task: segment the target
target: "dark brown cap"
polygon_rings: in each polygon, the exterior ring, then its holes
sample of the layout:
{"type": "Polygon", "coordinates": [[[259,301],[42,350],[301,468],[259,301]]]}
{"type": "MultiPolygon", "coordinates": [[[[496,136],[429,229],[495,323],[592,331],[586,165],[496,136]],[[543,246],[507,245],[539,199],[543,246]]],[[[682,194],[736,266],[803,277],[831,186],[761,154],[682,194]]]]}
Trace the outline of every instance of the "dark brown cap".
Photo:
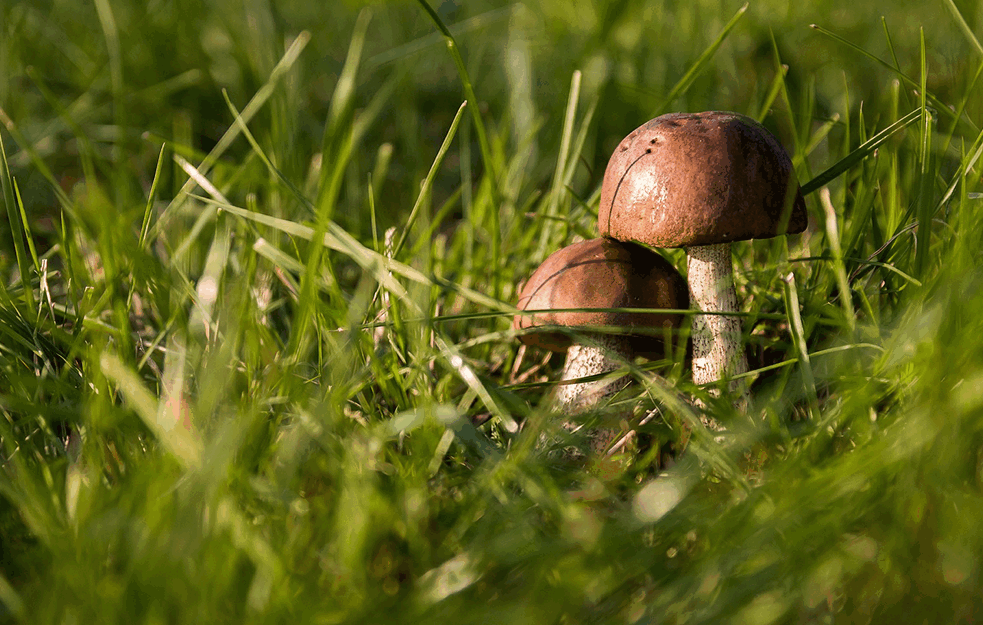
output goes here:
{"type": "MultiPolygon", "coordinates": [[[[597,311],[573,312],[553,312],[552,309],[584,308],[636,308],[689,309],[688,291],[685,281],[671,264],[656,253],[636,244],[601,238],[572,244],[551,254],[532,275],[520,293],[517,306],[521,310],[549,310],[533,315],[516,315],[512,325],[516,330],[550,326],[565,326],[585,329],[594,326],[620,326],[628,328],[677,328],[683,319],[681,314],[655,314],[597,311]]],[[[571,342],[568,334],[546,331],[521,335],[520,339],[527,344],[555,351],[565,351],[571,342]]],[[[655,352],[661,343],[661,337],[651,332],[634,335],[629,329],[628,334],[639,338],[632,343],[636,353],[655,352]]]]}
{"type": "Polygon", "coordinates": [[[736,113],[722,112],[704,112],[693,114],[668,114],[649,121],[628,135],[617,147],[608,164],[603,182],[599,212],[599,231],[601,235],[627,241],[637,241],[656,247],[678,247],[707,245],[802,232],[808,223],[805,204],[788,154],[775,137],[754,120],[736,113]]]}

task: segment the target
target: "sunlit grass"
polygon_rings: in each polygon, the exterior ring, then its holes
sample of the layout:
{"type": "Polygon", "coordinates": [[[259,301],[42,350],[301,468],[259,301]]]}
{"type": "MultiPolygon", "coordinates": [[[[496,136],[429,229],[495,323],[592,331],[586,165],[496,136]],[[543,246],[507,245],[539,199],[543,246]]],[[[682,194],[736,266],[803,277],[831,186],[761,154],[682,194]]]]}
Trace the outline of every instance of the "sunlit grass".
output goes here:
{"type": "MultiPolygon", "coordinates": [[[[101,0],[86,8],[18,2],[0,5],[0,189],[0,622],[701,622],[971,622],[980,612],[983,493],[983,346],[981,157],[983,150],[979,6],[949,2],[873,15],[863,6],[798,3],[794,6],[626,3],[342,3],[330,10],[301,3],[132,3],[101,0]],[[519,285],[553,249],[596,234],[597,197],[606,160],[618,140],[658,111],[729,109],[760,119],[788,147],[807,198],[811,226],[800,236],[735,244],[734,258],[750,364],[753,404],[745,414],[691,382],[684,348],[623,367],[636,383],[583,420],[643,422],[641,444],[615,459],[572,460],[563,448],[587,442],[562,428],[549,399],[560,358],[519,346],[511,321],[519,285]],[[727,433],[706,432],[694,396],[727,433]]],[[[682,251],[661,251],[682,270],[682,251]]]]}

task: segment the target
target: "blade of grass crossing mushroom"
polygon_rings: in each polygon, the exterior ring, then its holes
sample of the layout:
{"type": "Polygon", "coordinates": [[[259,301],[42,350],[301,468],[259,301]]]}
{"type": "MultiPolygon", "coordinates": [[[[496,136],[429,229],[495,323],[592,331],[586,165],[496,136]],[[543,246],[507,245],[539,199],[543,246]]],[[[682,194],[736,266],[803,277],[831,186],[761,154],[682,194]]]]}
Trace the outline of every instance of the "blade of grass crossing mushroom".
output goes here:
{"type": "Polygon", "coordinates": [[[820,413],[815,379],[808,350],[803,324],[800,312],[800,306],[793,272],[789,272],[783,279],[785,286],[785,298],[789,324],[792,334],[794,343],[799,355],[799,362],[805,394],[807,398],[810,417],[813,422],[817,424],[820,413]]]}
{"type": "Polygon", "coordinates": [[[745,3],[724,27],[715,40],[701,54],[694,63],[673,87],[666,97],[652,113],[650,117],[657,117],[666,112],[671,104],[679,97],[686,93],[697,77],[709,63],[711,59],[748,8],[749,4],[745,3]]]}

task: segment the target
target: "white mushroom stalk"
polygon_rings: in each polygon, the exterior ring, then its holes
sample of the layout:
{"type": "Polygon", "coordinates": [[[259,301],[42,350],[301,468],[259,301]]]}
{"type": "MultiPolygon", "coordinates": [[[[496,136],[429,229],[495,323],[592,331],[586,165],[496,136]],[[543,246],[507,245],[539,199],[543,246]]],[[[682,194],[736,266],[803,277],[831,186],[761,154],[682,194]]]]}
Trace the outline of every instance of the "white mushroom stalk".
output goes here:
{"type": "Polygon", "coordinates": [[[616,379],[600,379],[576,382],[576,380],[607,374],[620,368],[625,361],[630,361],[632,357],[630,342],[625,337],[601,334],[591,334],[592,344],[573,344],[568,349],[560,383],[556,390],[555,399],[558,410],[567,414],[575,414],[588,411],[598,406],[603,400],[612,396],[627,385],[629,379],[626,375],[616,379]]]}
{"type": "MultiPolygon", "coordinates": [[[[694,315],[692,326],[692,340],[693,352],[692,369],[694,382],[699,385],[711,384],[719,380],[730,378],[747,372],[748,367],[742,341],[742,324],[739,317],[725,314],[694,315]]],[[[738,302],[734,286],[730,243],[687,247],[687,269],[691,303],[703,313],[729,313],[738,312],[738,302]]],[[[736,379],[730,383],[731,395],[739,408],[747,405],[749,400],[747,385],[736,379]]]]}
{"type": "MultiPolygon", "coordinates": [[[[598,334],[591,334],[591,344],[572,344],[568,349],[560,382],[557,386],[554,397],[556,409],[563,414],[574,416],[594,410],[629,385],[630,376],[621,376],[613,379],[609,377],[581,382],[575,380],[608,374],[622,367],[625,361],[633,358],[629,339],[621,336],[598,334]]],[[[610,445],[626,433],[620,428],[601,427],[588,431],[589,450],[596,455],[605,453],[610,445]]],[[[572,432],[578,431],[584,424],[573,421],[563,421],[563,428],[572,432]]]]}

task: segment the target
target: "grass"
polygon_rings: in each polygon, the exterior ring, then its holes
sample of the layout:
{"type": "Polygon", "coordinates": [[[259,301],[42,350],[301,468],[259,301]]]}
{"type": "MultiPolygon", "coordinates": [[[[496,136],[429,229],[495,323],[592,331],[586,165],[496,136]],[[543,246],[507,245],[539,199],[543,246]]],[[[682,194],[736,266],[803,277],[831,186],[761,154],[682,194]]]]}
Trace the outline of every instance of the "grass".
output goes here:
{"type": "MultiPolygon", "coordinates": [[[[0,4],[0,179],[4,208],[0,234],[0,623],[333,622],[691,623],[974,622],[983,612],[983,338],[980,45],[983,4],[951,1],[884,10],[842,2],[665,5],[622,2],[340,2],[330,10],[299,2],[136,3],[99,0],[91,6],[0,4]],[[548,401],[559,358],[520,347],[510,324],[518,286],[552,250],[594,233],[600,181],[607,158],[621,137],[659,111],[734,110],[761,119],[789,149],[807,197],[811,227],[801,236],[739,244],[734,254],[751,363],[752,407],[746,415],[691,384],[684,353],[629,364],[632,388],[584,418],[589,422],[659,413],[642,428],[645,445],[614,462],[557,460],[559,446],[585,442],[562,431],[548,401]],[[729,431],[716,439],[702,428],[692,395],[729,431]]],[[[681,251],[662,252],[682,270],[681,251]]]]}

